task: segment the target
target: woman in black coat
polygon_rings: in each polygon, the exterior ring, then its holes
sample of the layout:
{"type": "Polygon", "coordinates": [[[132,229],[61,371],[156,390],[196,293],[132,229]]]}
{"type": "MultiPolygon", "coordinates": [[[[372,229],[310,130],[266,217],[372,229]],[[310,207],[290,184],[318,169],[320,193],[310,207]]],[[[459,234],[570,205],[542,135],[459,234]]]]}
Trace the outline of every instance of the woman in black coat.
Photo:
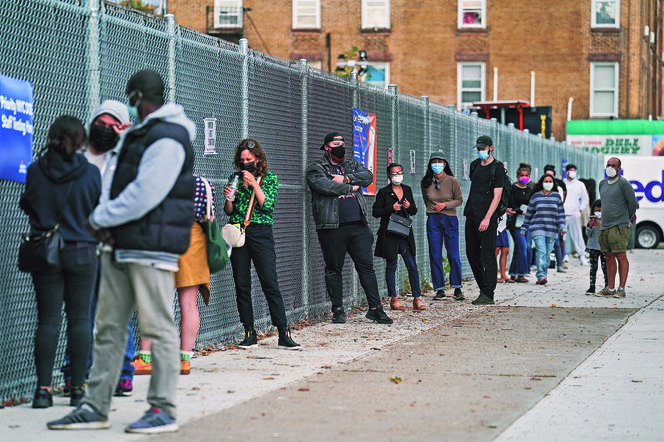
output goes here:
{"type": "Polygon", "coordinates": [[[390,215],[396,213],[402,216],[409,217],[417,213],[411,188],[402,184],[404,173],[401,164],[391,163],[387,168],[387,174],[391,184],[379,190],[372,208],[372,216],[381,219],[376,241],[375,255],[386,260],[385,278],[389,294],[391,298],[390,305],[392,310],[402,310],[406,309],[401,304],[396,293],[396,282],[395,277],[398,255],[402,256],[408,272],[409,280],[413,296],[413,310],[422,310],[426,309],[421,300],[421,292],[419,274],[416,259],[416,253],[414,237],[412,228],[407,238],[387,231],[390,215]]]}

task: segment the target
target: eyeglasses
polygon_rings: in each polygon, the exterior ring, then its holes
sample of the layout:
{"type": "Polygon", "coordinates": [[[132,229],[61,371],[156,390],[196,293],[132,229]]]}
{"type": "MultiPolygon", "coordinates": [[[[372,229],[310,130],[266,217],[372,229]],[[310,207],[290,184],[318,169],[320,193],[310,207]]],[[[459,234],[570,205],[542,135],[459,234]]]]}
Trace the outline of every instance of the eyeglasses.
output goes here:
{"type": "Polygon", "coordinates": [[[402,176],[405,174],[402,172],[396,172],[394,173],[390,173],[390,176],[402,176]]]}
{"type": "Polygon", "coordinates": [[[131,92],[127,95],[128,101],[131,105],[133,98],[136,96],[139,100],[142,96],[142,92],[138,89],[135,89],[135,90],[131,92]]]}
{"type": "Polygon", "coordinates": [[[342,141],[332,141],[328,143],[328,146],[333,147],[344,146],[345,148],[345,143],[342,141]]]}
{"type": "Polygon", "coordinates": [[[606,166],[606,167],[610,167],[616,169],[619,167],[618,165],[614,164],[607,163],[606,166]]]}
{"type": "Polygon", "coordinates": [[[253,141],[249,140],[248,139],[245,143],[245,147],[249,149],[252,149],[256,147],[256,145],[253,141]]]}

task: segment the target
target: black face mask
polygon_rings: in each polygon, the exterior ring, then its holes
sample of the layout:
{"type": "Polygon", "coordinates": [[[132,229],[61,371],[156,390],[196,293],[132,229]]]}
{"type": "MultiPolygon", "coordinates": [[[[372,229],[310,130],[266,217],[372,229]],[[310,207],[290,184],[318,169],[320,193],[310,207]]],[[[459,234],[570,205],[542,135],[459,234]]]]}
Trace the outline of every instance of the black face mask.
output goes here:
{"type": "Polygon", "coordinates": [[[111,128],[99,125],[92,125],[89,138],[90,143],[95,151],[102,153],[109,151],[117,144],[119,137],[113,128],[111,128]]]}
{"type": "Polygon", "coordinates": [[[254,161],[249,163],[241,163],[240,166],[240,170],[247,171],[253,174],[255,172],[256,168],[254,161]]]}
{"type": "Polygon", "coordinates": [[[345,151],[345,146],[341,145],[338,146],[330,147],[330,156],[331,154],[333,160],[337,162],[343,162],[345,158],[346,150],[345,151]]]}

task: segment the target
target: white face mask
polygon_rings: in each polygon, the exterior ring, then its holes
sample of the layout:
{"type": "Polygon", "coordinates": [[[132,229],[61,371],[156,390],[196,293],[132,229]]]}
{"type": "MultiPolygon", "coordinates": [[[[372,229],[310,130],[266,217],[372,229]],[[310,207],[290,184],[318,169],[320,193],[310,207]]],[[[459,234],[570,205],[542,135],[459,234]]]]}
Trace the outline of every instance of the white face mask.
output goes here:
{"type": "Polygon", "coordinates": [[[610,178],[614,178],[617,174],[617,170],[612,167],[606,167],[605,170],[606,175],[610,178]]]}
{"type": "Polygon", "coordinates": [[[403,182],[404,176],[402,175],[396,175],[391,177],[391,182],[395,185],[399,185],[403,182]]]}
{"type": "Polygon", "coordinates": [[[576,178],[577,172],[575,170],[571,170],[567,172],[567,176],[572,180],[576,178]]]}
{"type": "Polygon", "coordinates": [[[543,189],[547,191],[551,191],[553,188],[553,183],[551,182],[547,182],[543,183],[543,189]]]}
{"type": "Polygon", "coordinates": [[[595,210],[594,215],[597,219],[601,219],[601,211],[596,211],[595,210]]]}

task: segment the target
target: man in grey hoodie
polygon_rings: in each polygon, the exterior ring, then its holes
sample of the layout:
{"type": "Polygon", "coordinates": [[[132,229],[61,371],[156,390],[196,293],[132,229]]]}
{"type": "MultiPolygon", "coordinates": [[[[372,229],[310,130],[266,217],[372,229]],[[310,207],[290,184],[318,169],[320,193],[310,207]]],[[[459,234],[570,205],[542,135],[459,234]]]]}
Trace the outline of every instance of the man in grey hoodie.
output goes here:
{"type": "Polygon", "coordinates": [[[47,424],[49,429],[101,429],[109,427],[108,415],[116,380],[120,373],[127,334],[127,324],[134,309],[138,309],[141,336],[152,341],[153,369],[147,398],[150,408],[142,418],[126,427],[127,432],[149,434],[176,431],[175,414],[176,386],[180,368],[178,331],[173,316],[174,271],[178,271],[178,260],[189,244],[194,189],[192,141],[195,137],[195,124],[187,118],[181,106],[172,103],[164,104],[164,82],[152,69],[136,72],[129,80],[126,88],[130,109],[136,112],[140,122],[121,135],[119,154],[113,156],[107,172],[112,174],[110,182],[104,177],[104,187],[100,203],[88,219],[90,229],[100,241],[113,245],[113,249],[102,251],[102,273],[96,319],[97,334],[94,345],[94,360],[88,390],[79,407],[65,417],[47,424]]]}

